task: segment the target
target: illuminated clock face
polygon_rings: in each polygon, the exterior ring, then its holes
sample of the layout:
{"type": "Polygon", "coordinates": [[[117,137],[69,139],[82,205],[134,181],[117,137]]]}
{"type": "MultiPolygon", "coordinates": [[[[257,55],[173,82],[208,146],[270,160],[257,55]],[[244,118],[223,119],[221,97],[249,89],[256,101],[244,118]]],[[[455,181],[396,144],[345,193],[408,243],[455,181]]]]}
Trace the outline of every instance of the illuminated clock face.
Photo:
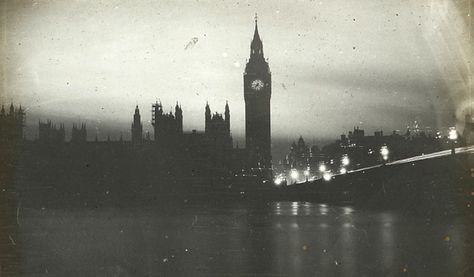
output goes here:
{"type": "Polygon", "coordinates": [[[253,80],[251,84],[251,88],[256,91],[259,91],[264,88],[264,84],[262,80],[256,79],[254,80],[253,80]]]}

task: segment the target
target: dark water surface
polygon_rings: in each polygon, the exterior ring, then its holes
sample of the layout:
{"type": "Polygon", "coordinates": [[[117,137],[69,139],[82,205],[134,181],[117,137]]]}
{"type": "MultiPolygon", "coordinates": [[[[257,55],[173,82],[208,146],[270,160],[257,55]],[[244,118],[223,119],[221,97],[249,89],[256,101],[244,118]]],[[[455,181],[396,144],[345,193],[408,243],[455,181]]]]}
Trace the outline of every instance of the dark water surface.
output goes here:
{"type": "Polygon", "coordinates": [[[474,276],[474,222],[465,215],[441,215],[434,218],[420,215],[408,215],[393,211],[379,211],[363,210],[348,206],[334,206],[301,202],[275,202],[264,204],[242,202],[213,205],[185,203],[179,206],[166,204],[151,208],[60,210],[23,208],[20,220],[19,238],[23,241],[22,260],[24,271],[31,276],[474,276]]]}

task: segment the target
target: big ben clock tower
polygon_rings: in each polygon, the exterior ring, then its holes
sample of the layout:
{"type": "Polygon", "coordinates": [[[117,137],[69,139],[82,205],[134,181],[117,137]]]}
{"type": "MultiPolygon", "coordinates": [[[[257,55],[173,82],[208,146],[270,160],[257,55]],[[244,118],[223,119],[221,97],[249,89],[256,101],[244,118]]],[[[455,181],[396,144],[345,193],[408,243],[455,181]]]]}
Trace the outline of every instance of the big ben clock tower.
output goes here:
{"type": "Polygon", "coordinates": [[[271,88],[271,73],[267,62],[264,57],[263,50],[263,45],[258,32],[257,21],[257,17],[255,17],[255,29],[253,38],[250,49],[250,58],[247,63],[244,74],[244,89],[246,133],[246,147],[248,155],[248,167],[271,168],[271,121],[270,110],[271,88]]]}

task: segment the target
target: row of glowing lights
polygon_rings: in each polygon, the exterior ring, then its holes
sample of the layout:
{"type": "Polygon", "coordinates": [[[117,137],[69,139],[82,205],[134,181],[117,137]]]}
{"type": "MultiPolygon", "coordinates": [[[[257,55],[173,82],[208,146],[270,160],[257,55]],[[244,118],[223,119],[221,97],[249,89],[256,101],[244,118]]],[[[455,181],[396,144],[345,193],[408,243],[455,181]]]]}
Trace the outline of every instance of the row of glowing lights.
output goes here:
{"type": "MultiPolygon", "coordinates": [[[[323,172],[323,178],[325,181],[329,181],[332,177],[331,171],[327,171],[327,168],[325,164],[321,164],[318,169],[322,174],[323,172]]],[[[298,170],[294,169],[293,168],[290,172],[290,176],[293,180],[297,180],[299,178],[299,174],[298,170]]],[[[341,161],[343,166],[348,166],[350,162],[350,161],[347,155],[344,155],[341,161]]],[[[279,175],[274,181],[276,185],[281,185],[284,180],[285,180],[283,176],[279,175]]],[[[310,177],[310,173],[309,169],[305,169],[303,173],[306,178],[310,177]]],[[[343,174],[347,173],[347,169],[343,167],[340,169],[340,173],[343,174]]]]}
{"type": "MultiPolygon", "coordinates": [[[[322,178],[326,181],[330,181],[332,177],[331,171],[327,171],[325,164],[321,164],[318,169],[323,174],[322,178]]],[[[348,156],[344,155],[341,160],[342,165],[343,167],[339,170],[340,174],[346,174],[348,169],[344,168],[350,164],[350,160],[348,156]]],[[[385,163],[388,159],[389,155],[389,150],[387,146],[381,146],[380,153],[385,163]]],[[[454,142],[458,137],[457,131],[454,127],[450,127],[448,134],[448,138],[454,142]]],[[[299,172],[295,169],[291,169],[290,176],[293,180],[297,180],[299,177],[299,172]]],[[[274,181],[275,185],[281,185],[285,179],[281,174],[274,181]]],[[[306,178],[310,177],[310,172],[307,168],[303,173],[306,178]]]]}
{"type": "MultiPolygon", "coordinates": [[[[323,175],[322,176],[323,180],[328,181],[330,181],[333,175],[332,175],[331,171],[328,171],[326,165],[321,163],[318,169],[323,175]]],[[[346,174],[348,170],[344,167],[346,167],[350,164],[350,160],[348,156],[344,155],[341,160],[342,167],[339,171],[340,174],[346,174]]],[[[388,160],[389,151],[387,147],[388,146],[382,146],[380,152],[384,161],[388,160]]],[[[294,169],[293,168],[290,172],[290,176],[293,180],[297,180],[299,178],[299,174],[298,170],[294,169]]],[[[282,175],[279,175],[274,181],[275,185],[281,185],[285,179],[282,175]]],[[[310,172],[309,169],[305,169],[303,173],[306,178],[310,176],[310,172]]]]}

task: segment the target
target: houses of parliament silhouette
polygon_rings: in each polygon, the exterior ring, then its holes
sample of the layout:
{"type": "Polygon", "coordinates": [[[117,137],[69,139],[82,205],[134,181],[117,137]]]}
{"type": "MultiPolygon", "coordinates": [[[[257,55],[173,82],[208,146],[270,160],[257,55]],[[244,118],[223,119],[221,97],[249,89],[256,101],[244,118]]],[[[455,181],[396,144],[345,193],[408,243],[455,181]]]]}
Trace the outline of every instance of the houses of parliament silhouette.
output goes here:
{"type": "MultiPolygon", "coordinates": [[[[173,111],[165,112],[161,101],[152,104],[152,112],[153,140],[148,133],[144,135],[139,106],[135,107],[131,129],[131,141],[118,140],[112,141],[109,136],[105,141],[87,140],[87,126],[83,123],[73,125],[70,141],[66,141],[66,132],[64,124],[55,124],[50,121],[38,121],[38,139],[33,141],[23,139],[23,130],[25,119],[24,109],[16,109],[11,105],[10,115],[1,116],[1,134],[7,134],[1,141],[22,141],[15,158],[19,165],[16,170],[24,186],[36,183],[40,186],[47,184],[66,194],[83,190],[82,194],[89,193],[92,189],[86,190],[84,184],[93,184],[98,188],[110,188],[110,183],[123,194],[133,187],[137,189],[144,184],[172,184],[175,189],[181,184],[193,183],[194,186],[209,186],[209,180],[213,179],[222,184],[222,180],[231,176],[252,176],[260,180],[272,180],[271,134],[270,121],[271,74],[263,53],[263,44],[258,31],[257,20],[255,16],[255,28],[250,47],[250,56],[243,74],[245,109],[246,148],[234,147],[230,127],[230,107],[226,101],[223,113],[213,112],[207,102],[202,113],[205,121],[205,131],[192,130],[188,132],[183,130],[183,109],[177,101],[173,111]]],[[[152,191],[158,188],[146,187],[152,191]]]]}

